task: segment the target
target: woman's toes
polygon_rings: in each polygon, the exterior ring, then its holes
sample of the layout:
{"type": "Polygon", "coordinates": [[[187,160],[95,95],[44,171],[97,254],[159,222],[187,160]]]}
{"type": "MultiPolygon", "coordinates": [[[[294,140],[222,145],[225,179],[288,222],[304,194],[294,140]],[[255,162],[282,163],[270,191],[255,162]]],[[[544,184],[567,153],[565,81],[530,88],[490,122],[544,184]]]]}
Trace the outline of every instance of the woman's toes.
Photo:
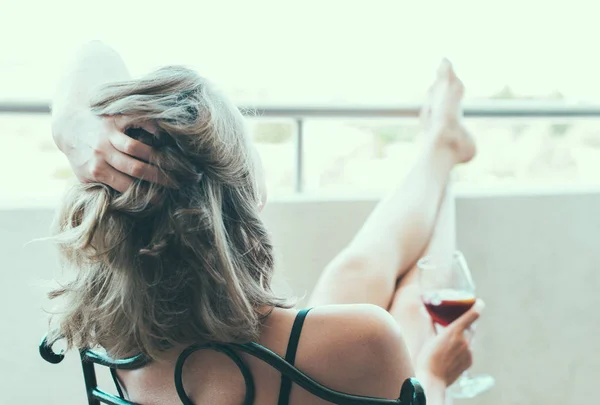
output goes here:
{"type": "Polygon", "coordinates": [[[450,61],[448,59],[444,58],[443,58],[438,68],[438,78],[442,79],[445,78],[449,78],[450,72],[452,70],[452,66],[450,61]]]}
{"type": "Polygon", "coordinates": [[[452,84],[460,80],[457,75],[452,64],[448,59],[444,58],[440,64],[438,71],[438,77],[436,81],[436,84],[440,82],[440,81],[445,82],[452,84]]]}
{"type": "Polygon", "coordinates": [[[455,81],[459,80],[454,69],[452,65],[450,65],[448,74],[448,78],[451,83],[455,82],[455,81]]]}
{"type": "Polygon", "coordinates": [[[462,81],[458,78],[457,78],[451,83],[450,88],[454,97],[453,98],[456,102],[460,102],[464,94],[464,85],[462,81]]]}

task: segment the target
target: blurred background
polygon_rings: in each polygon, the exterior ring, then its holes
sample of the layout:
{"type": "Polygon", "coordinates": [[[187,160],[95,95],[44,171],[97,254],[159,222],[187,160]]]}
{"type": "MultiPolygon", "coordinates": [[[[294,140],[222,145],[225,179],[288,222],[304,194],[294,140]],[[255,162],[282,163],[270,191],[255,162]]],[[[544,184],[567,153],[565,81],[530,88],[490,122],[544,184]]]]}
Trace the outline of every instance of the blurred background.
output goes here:
{"type": "Polygon", "coordinates": [[[577,403],[592,399],[594,382],[600,377],[596,318],[599,251],[596,244],[600,229],[600,59],[597,54],[598,8],[592,1],[431,1],[409,2],[373,0],[368,2],[328,1],[188,1],[150,2],[109,0],[97,3],[66,0],[22,2],[1,0],[4,11],[0,17],[0,272],[0,313],[1,325],[0,386],[8,403],[83,404],[84,392],[75,354],[65,365],[49,366],[36,355],[36,345],[45,330],[44,291],[59,267],[50,244],[27,242],[47,235],[55,206],[73,176],[68,163],[51,140],[48,106],[61,71],[80,44],[98,38],[119,51],[135,77],[165,64],[187,64],[215,82],[249,114],[253,137],[264,160],[271,203],[264,213],[278,247],[281,287],[300,296],[310,292],[321,269],[349,240],[380,197],[403,178],[413,162],[419,134],[418,107],[442,57],[450,58],[467,88],[465,114],[480,149],[476,160],[455,170],[458,241],[472,267],[479,293],[488,306],[477,333],[475,367],[497,377],[496,389],[465,404],[577,403]]]}

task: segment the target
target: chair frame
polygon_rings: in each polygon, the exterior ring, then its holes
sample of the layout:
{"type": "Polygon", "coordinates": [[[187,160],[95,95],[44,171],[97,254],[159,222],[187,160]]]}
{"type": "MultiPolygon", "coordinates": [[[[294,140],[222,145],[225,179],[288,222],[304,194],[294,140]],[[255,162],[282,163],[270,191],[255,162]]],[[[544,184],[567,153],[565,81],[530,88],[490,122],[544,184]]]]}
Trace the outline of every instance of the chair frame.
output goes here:
{"type": "MultiPolygon", "coordinates": [[[[182,398],[186,398],[181,376],[185,360],[193,353],[200,350],[213,350],[223,353],[232,359],[240,370],[246,383],[246,396],[244,404],[252,404],[254,400],[254,381],[248,368],[237,352],[242,352],[258,358],[271,366],[287,377],[296,384],[316,396],[330,402],[340,405],[425,405],[426,401],[423,389],[419,382],[413,378],[406,379],[402,386],[399,398],[395,400],[367,397],[349,394],[333,390],[315,381],[277,354],[263,346],[253,342],[245,344],[228,344],[212,343],[191,345],[182,352],[177,361],[175,369],[175,383],[178,394],[182,398]]],[[[142,354],[123,359],[115,360],[106,355],[87,349],[81,349],[80,355],[88,401],[89,405],[107,404],[112,405],[140,405],[124,399],[116,375],[116,370],[132,370],[141,368],[151,361],[142,354]],[[119,393],[120,397],[108,393],[98,388],[94,364],[109,367],[119,393]]],[[[39,352],[42,358],[52,364],[59,364],[65,357],[65,352],[55,353],[45,336],[39,346],[39,352]]],[[[183,401],[185,405],[194,405],[190,402],[183,401]]]]}

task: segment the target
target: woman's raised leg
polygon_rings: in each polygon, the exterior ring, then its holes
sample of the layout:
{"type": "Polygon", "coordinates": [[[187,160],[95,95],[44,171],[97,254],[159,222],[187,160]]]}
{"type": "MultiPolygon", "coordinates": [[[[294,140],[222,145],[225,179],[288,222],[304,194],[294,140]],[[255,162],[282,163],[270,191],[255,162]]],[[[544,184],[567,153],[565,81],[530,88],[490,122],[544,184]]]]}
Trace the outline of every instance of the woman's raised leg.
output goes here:
{"type": "Polygon", "coordinates": [[[411,269],[423,254],[430,241],[452,168],[459,163],[468,161],[475,155],[475,147],[472,139],[461,124],[461,103],[463,92],[462,82],[457,78],[449,62],[445,60],[439,68],[437,79],[430,90],[428,100],[422,112],[426,136],[422,138],[422,146],[419,158],[407,177],[392,194],[380,202],[353,240],[326,268],[318,282],[310,301],[310,305],[363,303],[375,304],[390,310],[396,291],[397,282],[411,269]]]}

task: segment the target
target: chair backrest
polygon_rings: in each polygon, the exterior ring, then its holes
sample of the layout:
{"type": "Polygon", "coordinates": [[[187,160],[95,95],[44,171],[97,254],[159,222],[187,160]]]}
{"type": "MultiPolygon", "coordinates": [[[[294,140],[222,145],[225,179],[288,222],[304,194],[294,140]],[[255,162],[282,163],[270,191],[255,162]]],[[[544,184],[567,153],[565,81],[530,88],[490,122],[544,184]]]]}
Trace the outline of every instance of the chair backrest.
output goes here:
{"type": "MultiPolygon", "coordinates": [[[[232,359],[241,371],[246,383],[246,397],[243,405],[252,405],[254,401],[254,382],[249,369],[237,352],[243,352],[258,358],[276,369],[295,383],[318,397],[338,405],[426,405],[424,392],[418,381],[412,378],[407,379],[402,386],[399,399],[393,400],[353,395],[333,390],[318,383],[289,363],[279,355],[256,343],[240,344],[223,344],[211,343],[190,346],[182,352],[177,361],[175,371],[175,383],[177,391],[181,398],[186,398],[181,376],[185,360],[193,353],[200,350],[214,350],[223,353],[232,359]]],[[[86,391],[89,405],[99,405],[103,403],[113,405],[139,405],[132,402],[125,400],[116,376],[116,369],[132,370],[140,368],[148,364],[149,359],[141,354],[129,358],[116,360],[105,355],[91,350],[80,350],[80,354],[86,391]],[[94,364],[109,367],[119,394],[119,397],[98,389],[94,364]]],[[[55,353],[45,337],[39,347],[40,356],[52,364],[59,364],[64,358],[64,352],[55,353]]],[[[184,405],[193,405],[191,401],[184,400],[184,405]]]]}

